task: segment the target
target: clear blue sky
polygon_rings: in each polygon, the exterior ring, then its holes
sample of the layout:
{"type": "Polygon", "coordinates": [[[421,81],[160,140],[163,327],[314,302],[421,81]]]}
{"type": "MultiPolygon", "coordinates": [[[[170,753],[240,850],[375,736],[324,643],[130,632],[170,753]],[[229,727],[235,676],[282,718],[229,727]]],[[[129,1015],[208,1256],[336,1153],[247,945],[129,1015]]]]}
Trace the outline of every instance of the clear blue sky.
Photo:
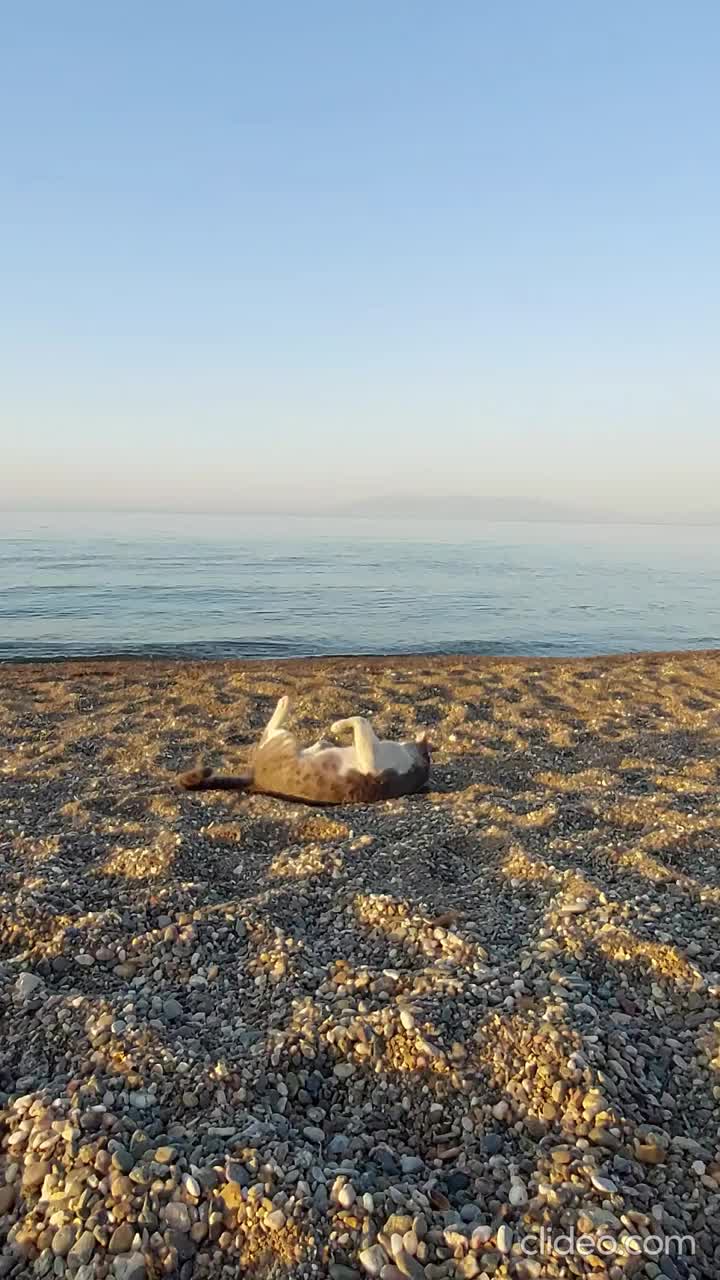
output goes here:
{"type": "Polygon", "coordinates": [[[4,135],[0,168],[0,431],[6,440],[0,477],[1,502],[219,506],[337,494],[409,492],[519,495],[651,510],[720,509],[720,7],[715,0],[610,0],[592,5],[573,0],[369,0],[320,2],[8,0],[0,10],[0,109],[4,135]]]}

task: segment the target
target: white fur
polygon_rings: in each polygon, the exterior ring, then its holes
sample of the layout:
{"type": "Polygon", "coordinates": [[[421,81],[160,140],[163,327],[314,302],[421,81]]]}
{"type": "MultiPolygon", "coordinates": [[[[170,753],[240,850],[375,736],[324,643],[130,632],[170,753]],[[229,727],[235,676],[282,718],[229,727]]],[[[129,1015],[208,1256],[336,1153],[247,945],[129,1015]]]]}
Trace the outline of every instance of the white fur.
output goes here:
{"type": "Polygon", "coordinates": [[[378,739],[368,721],[359,715],[333,723],[331,730],[334,734],[339,734],[348,729],[352,729],[354,740],[353,747],[342,749],[351,753],[354,762],[344,765],[345,769],[354,768],[365,774],[378,774],[391,769],[401,774],[406,772],[416,763],[417,757],[405,744],[391,741],[378,739]]]}
{"type": "MultiPolygon", "coordinates": [[[[355,770],[364,775],[371,774],[376,775],[390,769],[402,774],[408,772],[417,762],[417,756],[409,746],[403,743],[378,739],[368,721],[359,715],[335,722],[331,727],[331,733],[338,735],[350,729],[353,734],[353,745],[344,747],[326,746],[319,742],[301,751],[300,755],[321,762],[331,761],[341,775],[355,770]]],[[[273,738],[288,734],[287,730],[283,727],[289,710],[289,698],[285,696],[280,699],[260,741],[261,746],[273,738]]]]}

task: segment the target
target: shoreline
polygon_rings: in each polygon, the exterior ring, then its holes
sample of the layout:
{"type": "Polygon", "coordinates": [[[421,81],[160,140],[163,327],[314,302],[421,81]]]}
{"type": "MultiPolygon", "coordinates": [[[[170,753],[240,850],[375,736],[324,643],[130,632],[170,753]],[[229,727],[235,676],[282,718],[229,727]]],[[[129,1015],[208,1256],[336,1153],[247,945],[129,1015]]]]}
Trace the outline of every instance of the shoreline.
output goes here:
{"type": "MultiPolygon", "coordinates": [[[[563,1239],[602,1235],[618,1258],[572,1256],[580,1280],[625,1274],[626,1232],[693,1238],[692,1276],[714,1280],[720,1264],[720,662],[711,650],[560,659],[442,655],[210,661],[103,659],[6,664],[0,678],[0,1276],[50,1274],[58,1257],[78,1280],[218,1280],[245,1273],[257,1280],[361,1280],[365,1274],[428,1280],[537,1278],[521,1241],[546,1229],[548,1274],[564,1274],[563,1239]],[[383,736],[408,737],[424,724],[434,748],[429,793],[378,804],[315,809],[262,796],[179,792],[175,776],[199,755],[223,767],[242,764],[281,692],[292,695],[291,724],[307,743],[344,715],[364,713],[383,736]]],[[[661,1275],[687,1274],[669,1259],[661,1275]]]]}
{"type": "Polygon", "coordinates": [[[201,657],[131,654],[112,652],[87,655],[0,658],[0,670],[39,668],[47,666],[52,668],[91,669],[95,666],[126,666],[134,668],[145,665],[150,669],[195,666],[206,668],[248,666],[253,669],[276,664],[291,671],[325,665],[332,669],[350,663],[361,663],[371,669],[379,669],[388,665],[426,665],[431,662],[445,668],[461,664],[478,665],[509,664],[513,665],[578,664],[593,662],[614,665],[643,660],[656,661],[686,658],[720,658],[720,647],[704,648],[614,651],[582,654],[512,654],[433,651],[377,653],[340,653],[328,655],[201,657]]]}

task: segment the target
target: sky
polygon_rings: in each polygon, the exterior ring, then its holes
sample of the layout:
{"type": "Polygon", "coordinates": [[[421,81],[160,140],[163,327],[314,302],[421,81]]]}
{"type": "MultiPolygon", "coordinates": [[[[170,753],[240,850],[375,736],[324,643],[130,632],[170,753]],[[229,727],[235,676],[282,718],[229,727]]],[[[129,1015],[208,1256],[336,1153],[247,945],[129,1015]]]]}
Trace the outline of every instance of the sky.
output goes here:
{"type": "Polygon", "coordinates": [[[355,0],[207,1],[10,0],[0,10],[0,506],[221,510],[314,508],[376,495],[479,495],[563,502],[579,509],[667,515],[720,513],[720,9],[715,0],[609,0],[593,5],[570,0],[355,0]]]}

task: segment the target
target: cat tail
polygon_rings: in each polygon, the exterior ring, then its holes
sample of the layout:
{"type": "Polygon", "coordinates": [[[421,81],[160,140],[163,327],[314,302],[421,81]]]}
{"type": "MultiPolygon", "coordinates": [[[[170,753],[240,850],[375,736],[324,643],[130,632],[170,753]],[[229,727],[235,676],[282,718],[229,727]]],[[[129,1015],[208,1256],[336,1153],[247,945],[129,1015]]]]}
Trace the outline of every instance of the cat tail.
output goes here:
{"type": "Polygon", "coordinates": [[[216,775],[210,767],[199,763],[191,770],[178,776],[178,781],[181,787],[186,790],[219,790],[242,791],[248,790],[251,786],[253,781],[253,773],[249,771],[236,775],[216,775]]]}

